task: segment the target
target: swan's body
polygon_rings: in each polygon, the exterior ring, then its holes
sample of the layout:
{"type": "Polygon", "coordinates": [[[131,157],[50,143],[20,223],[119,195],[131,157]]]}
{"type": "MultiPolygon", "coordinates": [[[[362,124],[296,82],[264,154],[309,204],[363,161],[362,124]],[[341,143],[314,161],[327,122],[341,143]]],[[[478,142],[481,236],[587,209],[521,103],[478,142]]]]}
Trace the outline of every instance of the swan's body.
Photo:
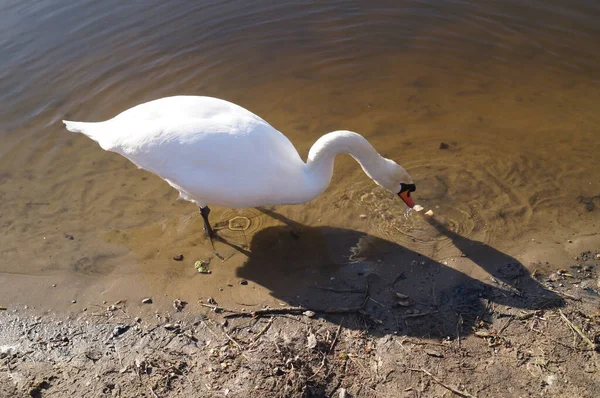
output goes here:
{"type": "Polygon", "coordinates": [[[351,154],[361,165],[364,171],[380,185],[396,193],[401,192],[401,184],[412,184],[412,180],[406,171],[394,162],[379,155],[362,135],[347,131],[337,131],[322,136],[310,150],[307,163],[303,162],[293,144],[281,133],[255,114],[230,102],[210,97],[177,96],[159,99],[136,106],[105,122],[91,123],[63,121],[69,131],[82,133],[99,143],[103,149],[121,154],[138,166],[159,176],[180,192],[181,197],[195,203],[202,208],[210,204],[239,208],[284,204],[300,204],[314,199],[326,189],[332,177],[334,156],[343,152],[351,154]]]}

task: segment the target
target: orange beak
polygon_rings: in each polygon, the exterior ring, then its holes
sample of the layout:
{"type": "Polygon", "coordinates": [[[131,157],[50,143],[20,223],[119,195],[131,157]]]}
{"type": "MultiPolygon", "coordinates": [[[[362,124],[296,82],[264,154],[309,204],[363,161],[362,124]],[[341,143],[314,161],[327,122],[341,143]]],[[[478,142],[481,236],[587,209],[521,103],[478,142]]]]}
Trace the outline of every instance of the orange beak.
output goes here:
{"type": "Polygon", "coordinates": [[[410,191],[406,191],[398,193],[398,195],[405,203],[408,207],[413,208],[414,206],[414,202],[410,195],[410,191]]]}

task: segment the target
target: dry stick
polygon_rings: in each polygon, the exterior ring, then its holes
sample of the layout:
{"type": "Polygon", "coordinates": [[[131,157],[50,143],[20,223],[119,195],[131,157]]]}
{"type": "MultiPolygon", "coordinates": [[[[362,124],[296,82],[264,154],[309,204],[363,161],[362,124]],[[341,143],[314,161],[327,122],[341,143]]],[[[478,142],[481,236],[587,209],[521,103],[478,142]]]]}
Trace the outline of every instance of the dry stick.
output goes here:
{"type": "Polygon", "coordinates": [[[357,307],[340,308],[318,309],[311,309],[304,307],[289,307],[269,309],[258,310],[250,312],[240,312],[224,309],[219,307],[202,304],[204,306],[211,308],[218,308],[224,311],[231,312],[231,314],[225,315],[224,318],[256,317],[271,315],[300,315],[307,311],[328,314],[335,314],[356,313],[361,311],[364,307],[369,299],[369,288],[367,283],[365,291],[365,297],[362,304],[357,307]]]}
{"type": "Polygon", "coordinates": [[[432,311],[434,312],[430,312],[415,314],[410,314],[404,315],[402,316],[406,319],[415,318],[421,317],[438,313],[440,311],[432,311]]]}
{"type": "Polygon", "coordinates": [[[219,310],[219,311],[228,312],[236,314],[240,313],[241,312],[227,309],[215,305],[213,305],[202,303],[199,304],[204,307],[210,308],[214,311],[219,310]]]}
{"type": "Polygon", "coordinates": [[[353,294],[364,293],[364,291],[363,290],[349,289],[337,289],[328,287],[316,286],[310,286],[310,288],[321,290],[330,291],[336,293],[344,293],[353,294]]]}
{"type": "Polygon", "coordinates": [[[328,353],[331,353],[336,343],[341,332],[342,326],[345,318],[342,318],[342,319],[339,326],[337,330],[334,338],[329,348],[328,353]]]}
{"type": "Polygon", "coordinates": [[[428,371],[424,369],[419,369],[409,368],[409,370],[414,371],[420,372],[424,373],[430,377],[437,383],[457,395],[464,398],[476,398],[476,397],[466,392],[457,389],[446,384],[432,374],[428,371]]]}
{"type": "Polygon", "coordinates": [[[569,294],[565,292],[558,292],[558,294],[562,296],[571,300],[581,302],[582,300],[582,299],[569,294]]]}
{"type": "Polygon", "coordinates": [[[577,351],[586,352],[593,351],[593,349],[586,349],[573,346],[555,339],[545,334],[539,330],[535,329],[532,329],[552,342],[563,346],[570,349],[577,351]]]}
{"type": "Polygon", "coordinates": [[[256,317],[270,315],[300,315],[307,311],[310,311],[327,314],[332,314],[355,313],[363,309],[364,305],[359,306],[361,307],[340,308],[322,309],[313,309],[313,310],[303,307],[290,307],[270,309],[258,310],[246,313],[244,312],[234,312],[223,317],[227,318],[256,317]]]}
{"type": "Polygon", "coordinates": [[[563,319],[571,329],[575,332],[589,345],[591,349],[595,351],[597,349],[596,344],[591,341],[583,332],[578,326],[573,324],[564,314],[560,308],[558,311],[563,319]]]}
{"type": "MultiPolygon", "coordinates": [[[[242,351],[242,355],[248,359],[243,352],[244,349],[243,348],[239,343],[228,334],[224,331],[222,331],[228,339],[232,342],[242,351]]],[[[219,338],[219,336],[203,321],[205,320],[201,320],[202,324],[217,338],[219,338]]]]}
{"type": "Polygon", "coordinates": [[[308,380],[312,380],[321,370],[324,366],[325,364],[326,356],[324,353],[323,358],[323,359],[320,365],[320,366],[314,374],[308,378],[308,380]]]}
{"type": "Polygon", "coordinates": [[[508,319],[500,329],[497,334],[499,335],[507,328],[514,318],[514,317],[510,316],[508,319]]]}
{"type": "Polygon", "coordinates": [[[274,319],[275,318],[271,317],[266,325],[255,337],[253,341],[250,345],[251,346],[253,346],[258,340],[269,328],[273,323],[274,319]]]}
{"type": "Polygon", "coordinates": [[[153,388],[149,386],[150,387],[148,387],[151,392],[153,396],[153,397],[158,398],[159,398],[155,392],[154,392],[153,388]]]}

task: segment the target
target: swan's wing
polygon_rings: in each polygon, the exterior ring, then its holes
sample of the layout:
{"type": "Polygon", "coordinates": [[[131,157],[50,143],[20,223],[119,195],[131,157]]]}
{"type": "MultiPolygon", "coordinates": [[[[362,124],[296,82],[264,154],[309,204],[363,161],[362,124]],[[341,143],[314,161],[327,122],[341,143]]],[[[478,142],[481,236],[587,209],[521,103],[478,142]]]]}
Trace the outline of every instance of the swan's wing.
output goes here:
{"type": "Polygon", "coordinates": [[[294,146],[285,136],[261,119],[248,118],[243,114],[222,113],[208,118],[190,118],[183,120],[158,119],[129,126],[118,126],[129,130],[129,134],[118,134],[122,138],[109,150],[122,154],[138,166],[156,174],[190,197],[202,198],[207,202],[237,205],[235,199],[241,203],[269,201],[268,198],[277,196],[277,191],[300,183],[299,179],[303,178],[304,164],[294,146]]]}

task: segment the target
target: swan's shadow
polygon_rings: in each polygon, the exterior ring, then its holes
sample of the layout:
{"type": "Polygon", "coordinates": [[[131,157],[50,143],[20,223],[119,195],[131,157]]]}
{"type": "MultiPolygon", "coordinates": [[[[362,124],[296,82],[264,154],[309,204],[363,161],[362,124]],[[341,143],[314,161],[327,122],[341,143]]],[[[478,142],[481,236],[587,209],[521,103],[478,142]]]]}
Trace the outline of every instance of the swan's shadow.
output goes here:
{"type": "Polygon", "coordinates": [[[345,327],[369,331],[374,334],[396,333],[422,337],[444,337],[470,334],[477,322],[489,320],[493,315],[492,307],[496,304],[528,310],[563,306],[564,302],[557,294],[546,289],[531,277],[527,269],[515,259],[485,244],[457,235],[435,221],[429,221],[439,232],[447,236],[475,264],[490,274],[490,283],[485,283],[455,269],[394,243],[353,230],[327,227],[307,227],[296,223],[270,210],[263,210],[269,215],[282,221],[285,225],[265,228],[252,237],[248,261],[237,271],[237,276],[253,281],[269,290],[274,297],[293,305],[300,305],[317,310],[356,307],[364,302],[366,285],[370,296],[364,307],[363,315],[325,315],[330,322],[339,323],[343,317],[345,327]],[[412,303],[408,306],[403,306],[396,293],[408,295],[412,303]]]}

